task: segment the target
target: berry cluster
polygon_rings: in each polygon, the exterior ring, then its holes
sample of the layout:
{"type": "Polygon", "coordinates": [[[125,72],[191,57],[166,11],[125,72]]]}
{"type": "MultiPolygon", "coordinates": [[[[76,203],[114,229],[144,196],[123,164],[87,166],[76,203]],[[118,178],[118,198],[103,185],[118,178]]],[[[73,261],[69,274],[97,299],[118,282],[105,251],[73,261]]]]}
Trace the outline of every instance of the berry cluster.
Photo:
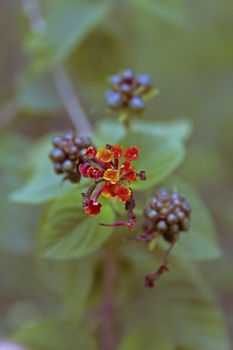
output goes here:
{"type": "Polygon", "coordinates": [[[125,203],[125,207],[128,212],[128,222],[120,222],[108,225],[106,226],[116,226],[123,225],[132,229],[135,224],[135,217],[132,211],[134,207],[134,203],[132,195],[132,190],[126,185],[122,183],[126,182],[131,183],[137,181],[137,177],[144,181],[146,178],[144,171],[137,172],[132,166],[132,161],[139,159],[139,149],[133,146],[125,149],[119,145],[105,145],[107,146],[99,149],[93,147],[89,147],[86,152],[87,161],[79,165],[79,170],[82,176],[86,178],[90,178],[94,180],[94,183],[83,196],[85,213],[91,216],[99,214],[102,206],[102,204],[98,202],[98,198],[101,196],[112,199],[116,198],[120,203],[125,203]],[[96,188],[100,184],[99,189],[96,188]],[[123,158],[123,161],[119,161],[123,158]]]}
{"type": "Polygon", "coordinates": [[[133,239],[139,242],[150,242],[152,248],[158,237],[162,236],[170,245],[170,246],[164,255],[163,262],[155,272],[146,276],[145,279],[145,287],[153,287],[156,280],[160,278],[163,273],[168,271],[168,259],[173,246],[178,238],[180,232],[188,231],[190,223],[191,208],[184,197],[175,192],[171,192],[163,189],[157,192],[154,197],[151,198],[148,205],[144,208],[144,232],[133,239]]]}
{"type": "Polygon", "coordinates": [[[145,104],[144,97],[153,90],[151,76],[147,74],[141,74],[137,75],[131,70],[124,70],[122,74],[110,76],[109,81],[110,89],[106,91],[105,99],[107,104],[111,109],[116,110],[127,110],[134,113],[138,113],[142,112],[145,108],[145,104]]]}
{"type": "Polygon", "coordinates": [[[64,180],[69,180],[74,183],[79,182],[80,178],[80,174],[78,166],[86,161],[86,153],[87,149],[91,146],[91,142],[90,138],[84,136],[76,137],[71,131],[63,136],[55,136],[52,142],[54,147],[49,154],[50,158],[54,164],[54,171],[58,174],[65,174],[64,180]]]}
{"type": "Polygon", "coordinates": [[[161,190],[156,193],[156,195],[150,199],[149,204],[145,207],[144,212],[145,219],[144,224],[145,234],[145,238],[148,242],[153,239],[154,235],[162,235],[165,240],[170,243],[174,243],[177,239],[180,232],[188,231],[190,222],[190,218],[191,208],[184,197],[175,192],[169,192],[165,190],[161,190]]]}

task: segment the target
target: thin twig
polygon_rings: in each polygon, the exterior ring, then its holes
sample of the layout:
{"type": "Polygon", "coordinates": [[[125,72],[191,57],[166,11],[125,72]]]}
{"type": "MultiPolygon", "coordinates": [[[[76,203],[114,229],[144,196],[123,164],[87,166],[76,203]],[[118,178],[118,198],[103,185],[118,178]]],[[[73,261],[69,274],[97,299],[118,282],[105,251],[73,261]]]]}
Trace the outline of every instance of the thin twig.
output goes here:
{"type": "MultiPolygon", "coordinates": [[[[69,78],[63,66],[59,66],[54,68],[51,73],[54,82],[59,95],[62,101],[64,107],[68,115],[74,126],[80,134],[91,135],[92,129],[87,117],[80,103],[79,99],[69,78]]],[[[20,0],[24,11],[27,14],[32,32],[35,33],[43,33],[46,29],[47,25],[42,15],[40,6],[37,0],[20,0]]]]}
{"type": "Polygon", "coordinates": [[[115,274],[116,264],[115,258],[109,254],[105,262],[105,266],[103,278],[103,289],[101,311],[100,309],[101,315],[101,321],[100,336],[101,350],[114,350],[116,346],[115,342],[114,321],[114,316],[113,293],[113,287],[115,274]]]}

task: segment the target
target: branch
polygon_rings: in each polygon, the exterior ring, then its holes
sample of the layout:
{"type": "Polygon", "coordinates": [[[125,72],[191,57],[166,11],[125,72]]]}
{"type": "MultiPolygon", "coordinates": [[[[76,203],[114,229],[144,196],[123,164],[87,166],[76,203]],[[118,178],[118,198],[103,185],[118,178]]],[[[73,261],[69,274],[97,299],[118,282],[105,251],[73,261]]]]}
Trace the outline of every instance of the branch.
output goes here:
{"type": "MultiPolygon", "coordinates": [[[[91,135],[92,129],[87,117],[80,103],[79,99],[69,78],[63,66],[59,66],[54,68],[51,73],[54,82],[59,95],[63,103],[63,105],[68,115],[74,126],[80,134],[91,135]]],[[[20,0],[24,11],[27,14],[32,32],[35,33],[41,33],[46,29],[47,25],[42,15],[40,6],[37,0],[20,0]]]]}

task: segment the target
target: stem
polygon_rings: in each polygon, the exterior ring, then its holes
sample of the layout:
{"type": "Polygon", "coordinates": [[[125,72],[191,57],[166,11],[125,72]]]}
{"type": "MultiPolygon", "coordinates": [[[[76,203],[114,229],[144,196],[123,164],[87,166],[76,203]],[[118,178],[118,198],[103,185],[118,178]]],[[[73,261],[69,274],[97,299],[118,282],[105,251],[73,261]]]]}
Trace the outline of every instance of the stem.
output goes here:
{"type": "MultiPolygon", "coordinates": [[[[80,134],[91,135],[92,129],[87,117],[80,103],[79,99],[69,78],[63,66],[59,66],[54,68],[51,72],[52,78],[54,82],[59,95],[62,101],[64,107],[71,121],[76,129],[80,134]]],[[[21,4],[24,10],[28,17],[31,29],[33,33],[43,33],[46,29],[47,25],[42,15],[40,6],[37,0],[21,0],[21,4]]]]}
{"type": "Polygon", "coordinates": [[[109,254],[106,258],[104,269],[103,280],[103,293],[101,309],[100,309],[102,321],[100,331],[100,342],[102,350],[114,350],[116,346],[115,342],[114,321],[114,317],[113,294],[113,285],[115,274],[116,266],[116,262],[113,256],[109,254]]]}

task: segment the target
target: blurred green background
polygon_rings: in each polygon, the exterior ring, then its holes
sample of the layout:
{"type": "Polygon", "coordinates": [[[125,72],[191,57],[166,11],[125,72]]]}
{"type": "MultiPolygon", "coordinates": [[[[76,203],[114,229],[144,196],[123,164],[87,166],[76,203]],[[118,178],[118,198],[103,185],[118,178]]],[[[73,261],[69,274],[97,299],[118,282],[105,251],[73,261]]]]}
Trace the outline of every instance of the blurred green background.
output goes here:
{"type": "Polygon", "coordinates": [[[193,134],[188,146],[186,159],[179,171],[183,178],[196,187],[212,213],[217,227],[220,241],[225,253],[224,258],[219,261],[205,262],[203,267],[206,277],[213,286],[217,297],[221,302],[229,331],[233,337],[233,311],[232,248],[233,238],[232,233],[233,217],[232,213],[233,139],[233,39],[233,2],[226,0],[157,0],[118,0],[112,1],[76,0],[40,0],[41,10],[49,25],[48,38],[31,33],[26,16],[18,0],[1,0],[0,5],[0,132],[1,208],[0,219],[1,225],[0,246],[0,279],[1,283],[0,296],[0,335],[7,336],[25,321],[42,316],[44,308],[51,307],[54,301],[36,279],[30,255],[35,247],[35,241],[32,234],[35,230],[40,208],[22,208],[6,201],[8,193],[19,186],[26,175],[23,165],[26,150],[30,147],[31,141],[51,131],[72,128],[49,73],[56,65],[64,64],[86,112],[93,124],[102,117],[115,118],[114,113],[109,112],[104,104],[103,97],[106,86],[106,77],[124,68],[131,68],[138,72],[147,72],[152,75],[156,86],[160,91],[160,95],[150,102],[143,118],[162,121],[173,120],[181,117],[189,119],[193,122],[193,134]]]}

